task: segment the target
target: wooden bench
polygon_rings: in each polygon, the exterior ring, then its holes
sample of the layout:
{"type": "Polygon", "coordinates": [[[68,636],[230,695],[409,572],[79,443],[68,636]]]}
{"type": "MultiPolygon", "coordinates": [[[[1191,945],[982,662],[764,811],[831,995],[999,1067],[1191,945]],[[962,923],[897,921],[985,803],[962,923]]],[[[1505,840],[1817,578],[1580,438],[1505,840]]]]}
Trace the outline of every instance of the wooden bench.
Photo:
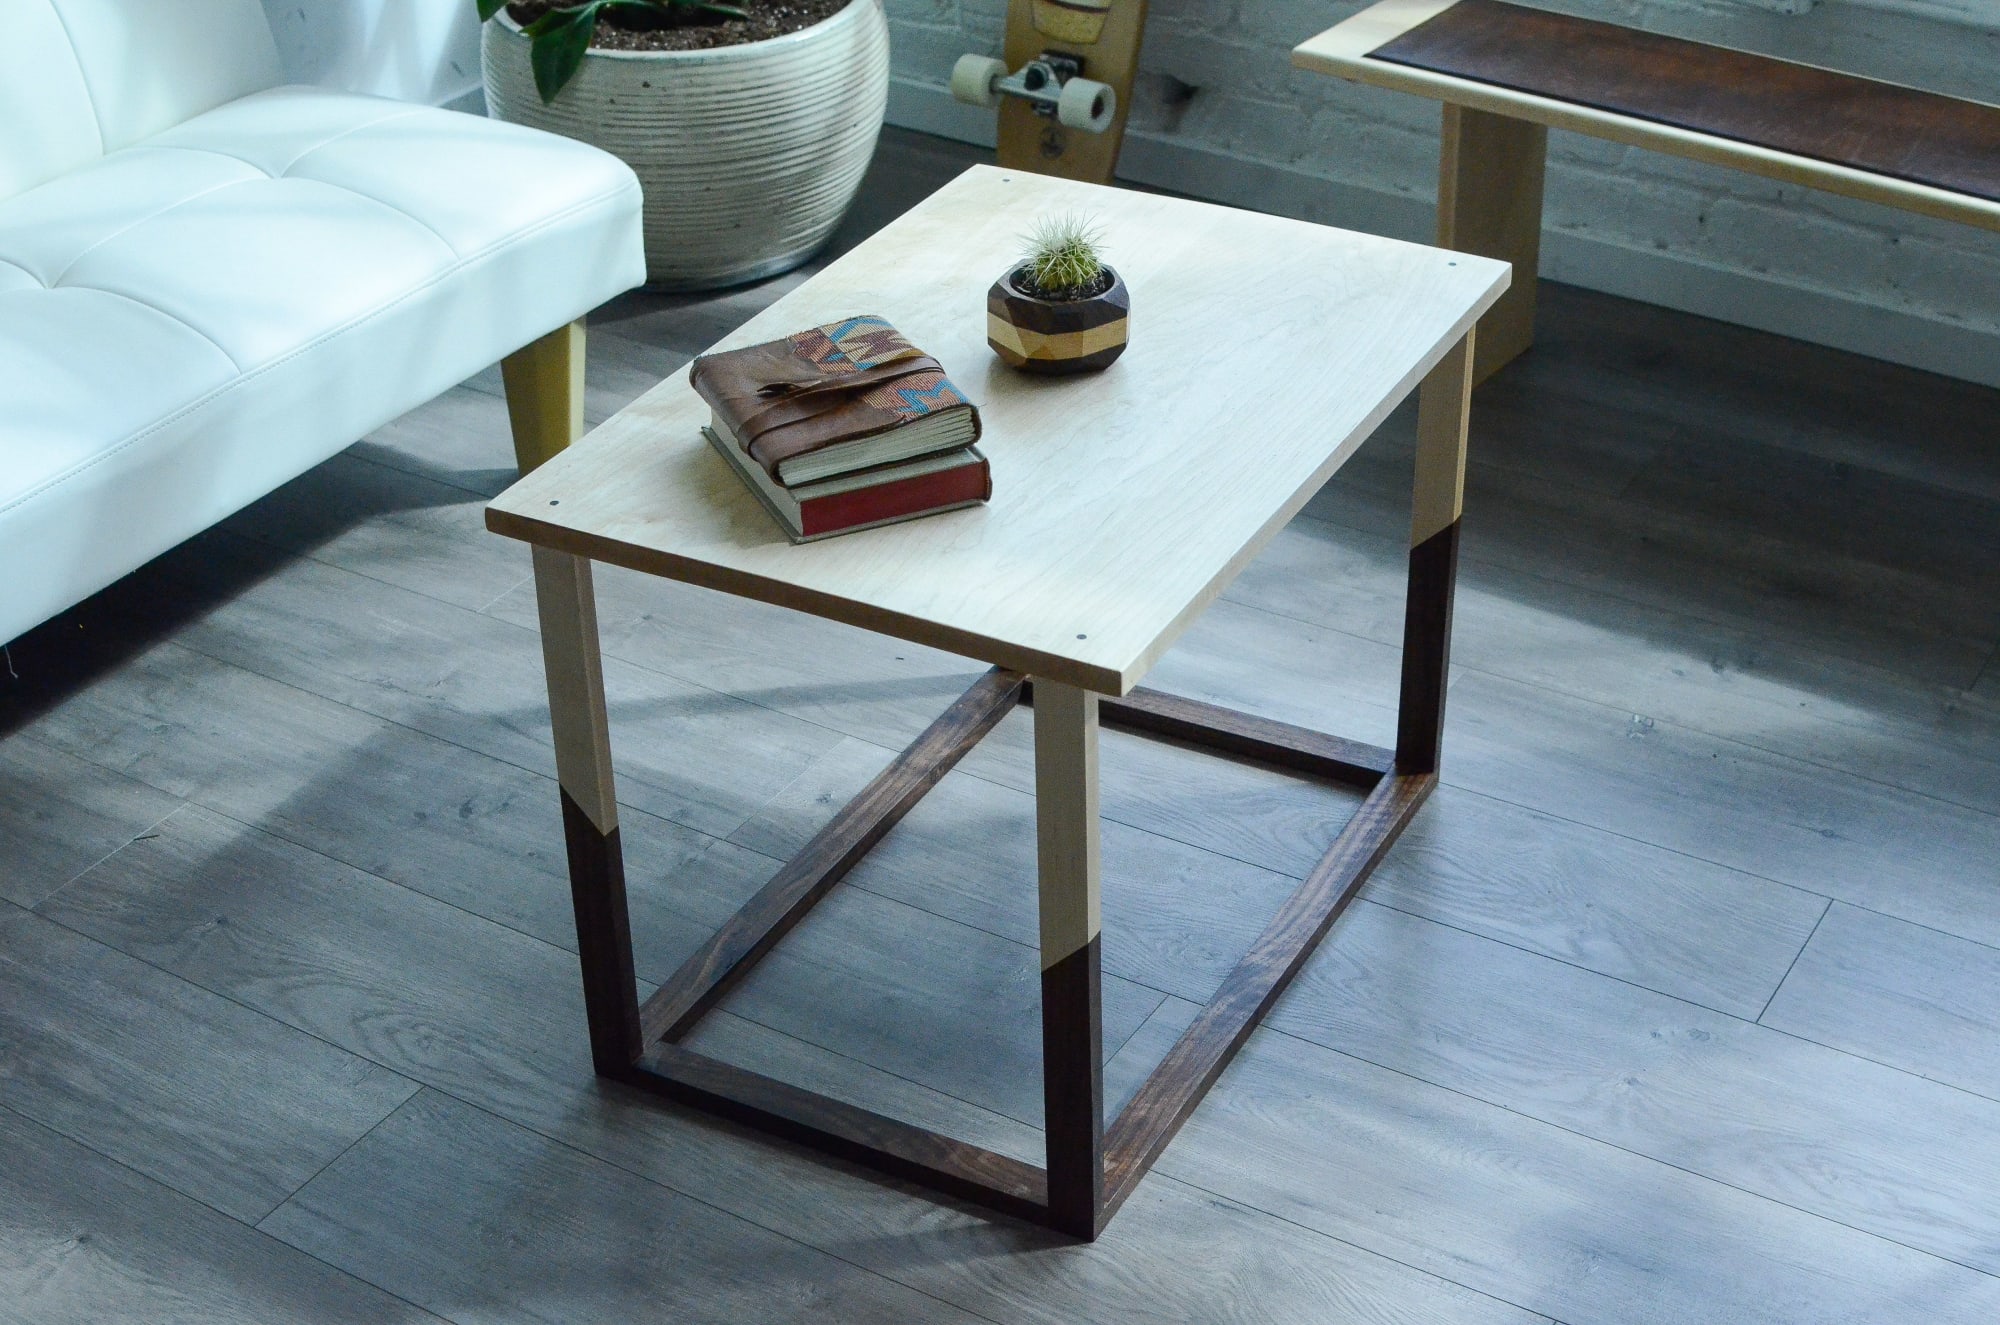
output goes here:
{"type": "Polygon", "coordinates": [[[1439,245],[1509,261],[1516,268],[1514,286],[1479,326],[1475,375],[1481,381],[1532,344],[1547,131],[1552,126],[1992,230],[2000,230],[2000,108],[1820,68],[1491,0],[1384,0],[1295,48],[1294,65],[1443,102],[1443,132],[1437,220],[1439,245]]]}

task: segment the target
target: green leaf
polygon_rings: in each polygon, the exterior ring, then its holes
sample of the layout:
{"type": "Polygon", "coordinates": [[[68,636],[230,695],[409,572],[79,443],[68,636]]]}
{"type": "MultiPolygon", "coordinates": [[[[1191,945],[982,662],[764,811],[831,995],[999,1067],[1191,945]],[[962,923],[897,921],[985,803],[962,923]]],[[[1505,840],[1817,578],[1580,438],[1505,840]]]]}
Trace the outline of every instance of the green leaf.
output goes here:
{"type": "Polygon", "coordinates": [[[490,20],[505,7],[509,0],[476,0],[479,18],[482,22],[490,20]]]}
{"type": "MultiPolygon", "coordinates": [[[[588,0],[569,7],[549,10],[522,29],[532,40],[530,59],[538,90],[545,104],[553,100],[581,66],[593,38],[600,11],[610,8],[657,10],[661,8],[689,8],[740,19],[750,17],[745,9],[715,0],[588,0]]],[[[483,13],[490,4],[495,13],[507,0],[478,0],[483,13]]]]}
{"type": "Polygon", "coordinates": [[[566,7],[548,9],[540,16],[523,27],[524,34],[534,38],[565,27],[584,17],[594,17],[595,12],[610,0],[580,0],[577,4],[566,7]]]}
{"type": "Polygon", "coordinates": [[[548,11],[524,30],[532,39],[530,60],[538,91],[545,104],[551,102],[581,67],[595,30],[598,12],[606,0],[592,0],[586,4],[571,8],[548,11]]]}

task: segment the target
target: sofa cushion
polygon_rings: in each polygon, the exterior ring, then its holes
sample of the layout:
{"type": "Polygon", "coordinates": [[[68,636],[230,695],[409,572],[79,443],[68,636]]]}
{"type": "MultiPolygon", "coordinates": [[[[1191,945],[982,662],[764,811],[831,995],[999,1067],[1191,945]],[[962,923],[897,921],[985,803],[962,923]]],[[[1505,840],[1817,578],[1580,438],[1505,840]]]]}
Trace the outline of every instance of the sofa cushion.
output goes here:
{"type": "Polygon", "coordinates": [[[261,0],[6,0],[7,67],[0,88],[0,197],[10,196],[103,154],[135,143],[226,102],[272,86],[280,81],[278,57],[261,0]]]}
{"type": "Polygon", "coordinates": [[[240,99],[0,203],[0,566],[32,569],[0,590],[0,641],[50,615],[524,344],[643,280],[638,183],[622,162],[581,144],[477,117],[321,89],[279,88],[240,99]]]}

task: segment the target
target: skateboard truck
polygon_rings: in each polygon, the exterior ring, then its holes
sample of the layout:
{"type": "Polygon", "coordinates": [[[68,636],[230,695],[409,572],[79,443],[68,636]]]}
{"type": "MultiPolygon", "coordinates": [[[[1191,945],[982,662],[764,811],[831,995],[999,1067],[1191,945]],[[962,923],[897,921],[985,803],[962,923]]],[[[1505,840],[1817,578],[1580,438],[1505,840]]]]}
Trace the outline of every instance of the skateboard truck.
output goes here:
{"type": "Polygon", "coordinates": [[[998,106],[1003,97],[1014,97],[1026,102],[1037,115],[1053,119],[1064,126],[1091,133],[1102,133],[1110,127],[1116,115],[1117,95],[1110,85],[1081,77],[1083,63],[1080,58],[1047,50],[1012,74],[1004,61],[974,54],[961,55],[951,74],[951,94],[961,102],[990,109],[998,106]]]}

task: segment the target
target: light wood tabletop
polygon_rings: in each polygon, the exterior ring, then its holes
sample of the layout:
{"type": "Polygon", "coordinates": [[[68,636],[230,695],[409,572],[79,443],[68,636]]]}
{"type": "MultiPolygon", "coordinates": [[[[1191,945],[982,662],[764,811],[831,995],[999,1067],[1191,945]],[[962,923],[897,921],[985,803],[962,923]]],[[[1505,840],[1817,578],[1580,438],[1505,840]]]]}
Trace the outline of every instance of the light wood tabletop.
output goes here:
{"type": "Polygon", "coordinates": [[[724,339],[721,348],[755,343],[854,314],[881,314],[937,359],[981,410],[995,489],[989,505],[795,547],[699,433],[710,412],[680,371],[498,497],[486,511],[490,529],[537,545],[807,611],[1102,693],[1126,694],[1179,633],[1459,341],[1509,284],[1504,262],[1195,202],[976,166],[724,339]],[[985,290],[1017,257],[1022,235],[1040,216],[1084,213],[1104,232],[1106,255],[1132,290],[1133,339],[1125,356],[1104,373],[1065,380],[1028,377],[1004,367],[985,345],[985,290]]]}

